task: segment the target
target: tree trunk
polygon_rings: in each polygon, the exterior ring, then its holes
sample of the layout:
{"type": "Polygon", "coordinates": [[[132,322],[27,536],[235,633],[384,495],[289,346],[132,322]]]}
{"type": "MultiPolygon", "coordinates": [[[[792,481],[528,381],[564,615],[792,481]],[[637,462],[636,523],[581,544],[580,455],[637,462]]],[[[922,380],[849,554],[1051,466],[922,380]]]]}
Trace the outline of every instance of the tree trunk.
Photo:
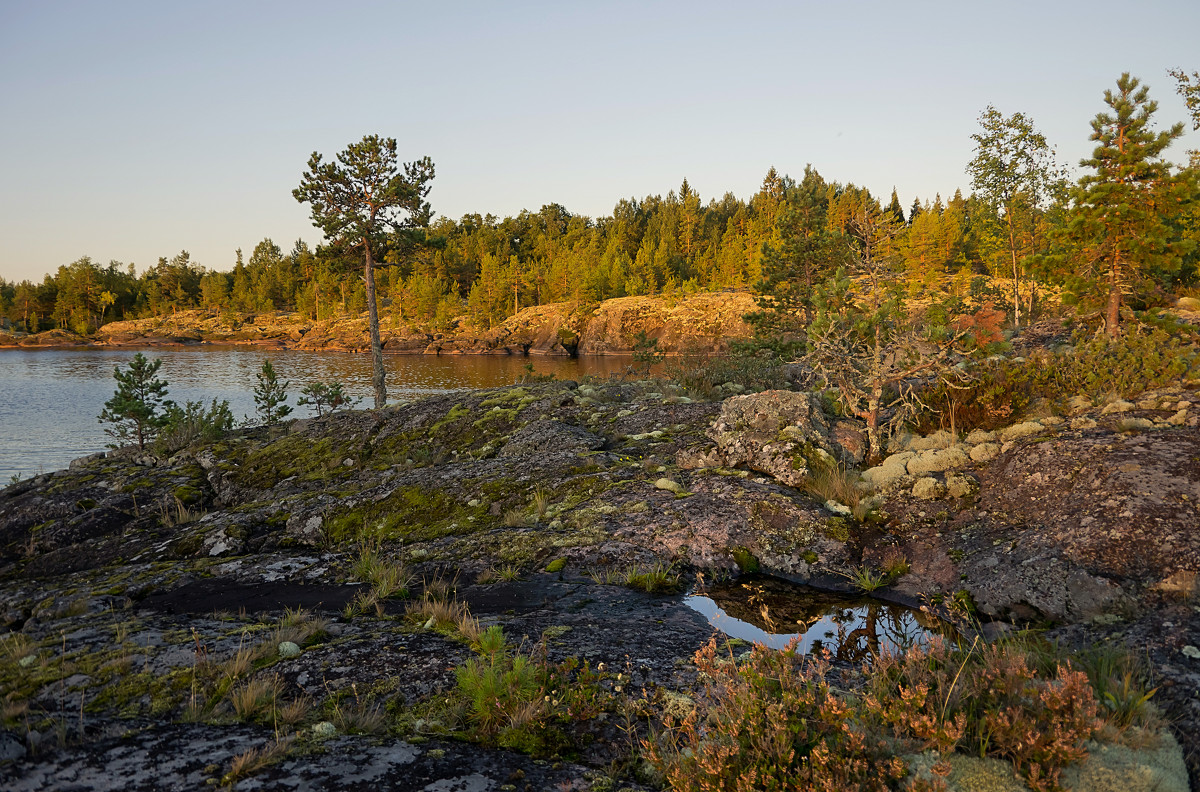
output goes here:
{"type": "Polygon", "coordinates": [[[1020,308],[1019,275],[1011,207],[1006,210],[1010,241],[1010,249],[1012,257],[1014,300],[1014,329],[1020,330],[1020,308]]]}
{"type": "Polygon", "coordinates": [[[365,273],[366,295],[373,367],[372,379],[374,388],[374,401],[376,409],[382,409],[386,404],[385,374],[384,370],[376,298],[373,265],[369,242],[364,238],[365,256],[365,273]]]}
{"type": "Polygon", "coordinates": [[[1122,300],[1119,272],[1120,268],[1120,260],[1114,257],[1110,278],[1110,290],[1106,312],[1106,331],[1110,338],[1116,338],[1119,333],[1119,312],[1122,300]]]}

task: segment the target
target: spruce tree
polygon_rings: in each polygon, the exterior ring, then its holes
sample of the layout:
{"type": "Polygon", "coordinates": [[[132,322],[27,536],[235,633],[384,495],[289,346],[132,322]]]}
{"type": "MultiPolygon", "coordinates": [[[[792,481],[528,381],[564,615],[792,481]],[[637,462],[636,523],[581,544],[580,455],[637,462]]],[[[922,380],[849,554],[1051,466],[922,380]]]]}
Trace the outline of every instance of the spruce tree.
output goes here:
{"type": "Polygon", "coordinates": [[[173,403],[165,399],[168,382],[157,379],[155,375],[161,366],[161,358],[150,362],[139,352],[135,356],[126,372],[114,366],[114,377],[118,385],[113,397],[106,402],[97,419],[102,423],[112,423],[113,427],[105,429],[106,433],[120,441],[136,440],[140,451],[144,450],[146,443],[153,440],[164,425],[168,416],[159,409],[174,407],[173,403]]]}
{"type": "Polygon", "coordinates": [[[887,207],[887,211],[891,214],[898,224],[905,225],[905,217],[899,200],[897,191],[894,186],[891,196],[891,200],[887,207]]]}

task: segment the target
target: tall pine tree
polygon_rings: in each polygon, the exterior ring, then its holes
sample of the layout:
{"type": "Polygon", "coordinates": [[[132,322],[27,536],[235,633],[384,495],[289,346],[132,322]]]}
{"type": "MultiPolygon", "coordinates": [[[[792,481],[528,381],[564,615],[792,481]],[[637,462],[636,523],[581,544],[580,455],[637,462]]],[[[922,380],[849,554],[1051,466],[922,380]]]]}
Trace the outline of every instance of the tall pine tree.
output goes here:
{"type": "Polygon", "coordinates": [[[1184,131],[1181,122],[1158,133],[1149,124],[1158,106],[1138,80],[1125,73],[1118,79],[1116,92],[1105,90],[1105,101],[1111,112],[1100,112],[1092,122],[1091,140],[1098,142],[1091,158],[1082,160],[1080,164],[1094,170],[1081,178],[1074,195],[1075,205],[1068,227],[1069,236],[1077,243],[1079,272],[1091,281],[1092,290],[1107,294],[1104,313],[1107,333],[1114,337],[1119,333],[1120,311],[1125,295],[1134,291],[1151,272],[1171,272],[1179,267],[1182,255],[1195,243],[1174,236],[1169,219],[1195,200],[1196,185],[1186,174],[1172,175],[1170,163],[1161,158],[1164,151],[1184,131]]]}

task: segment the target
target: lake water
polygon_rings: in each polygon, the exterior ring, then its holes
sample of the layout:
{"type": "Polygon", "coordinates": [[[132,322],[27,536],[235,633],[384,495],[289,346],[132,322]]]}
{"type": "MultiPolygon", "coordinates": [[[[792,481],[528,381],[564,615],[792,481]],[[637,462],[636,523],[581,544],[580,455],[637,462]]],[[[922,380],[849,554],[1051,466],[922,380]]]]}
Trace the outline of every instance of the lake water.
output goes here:
{"type": "MultiPolygon", "coordinates": [[[[114,366],[126,367],[139,349],[0,349],[0,487],[6,486],[14,475],[25,477],[66,467],[72,459],[105,449],[111,439],[96,418],[115,388],[114,366]]],[[[362,398],[359,407],[372,405],[370,355],[360,354],[294,351],[242,346],[204,346],[139,350],[149,358],[163,360],[158,377],[168,382],[169,398],[179,404],[189,401],[227,400],[236,419],[255,414],[252,392],[264,360],[270,360],[281,381],[290,381],[289,398],[295,418],[309,415],[307,408],[294,408],[302,386],[315,381],[342,381],[348,394],[362,398]]],[[[410,399],[455,390],[512,384],[530,361],[538,373],[553,373],[560,379],[575,379],[588,374],[602,376],[623,371],[629,360],[617,357],[567,358],[550,357],[385,355],[389,401],[410,399]]]]}

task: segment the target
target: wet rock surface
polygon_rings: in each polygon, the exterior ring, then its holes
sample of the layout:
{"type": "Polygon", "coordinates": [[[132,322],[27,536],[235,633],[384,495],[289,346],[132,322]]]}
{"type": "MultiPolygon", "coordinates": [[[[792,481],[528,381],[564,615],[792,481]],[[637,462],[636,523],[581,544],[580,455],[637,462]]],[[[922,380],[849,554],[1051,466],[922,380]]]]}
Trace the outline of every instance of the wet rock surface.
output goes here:
{"type": "Polygon", "coordinates": [[[1035,430],[905,439],[870,477],[882,492],[867,512],[808,493],[812,460],[853,460],[854,427],[824,413],[816,396],[775,392],[703,404],[658,381],[540,384],[437,397],[409,405],[242,431],[163,461],[110,453],[0,490],[0,592],[4,650],[0,668],[7,705],[0,771],[6,789],[196,788],[231,773],[233,758],[274,739],[261,720],[238,718],[228,703],[187,724],[196,677],[227,695],[256,678],[277,686],[281,702],[309,702],[285,756],[237,781],[237,789],[321,788],[337,777],[345,788],[418,789],[586,788],[611,770],[613,789],[650,783],[623,763],[638,738],[621,714],[695,690],[693,655],[713,631],[679,592],[650,595],[622,584],[632,575],[664,571],[678,586],[759,571],[848,591],[852,572],[903,558],[911,567],[880,593],[948,618],[965,602],[999,624],[1038,625],[1069,646],[1114,640],[1152,658],[1161,702],[1188,759],[1194,784],[1200,771],[1200,613],[1197,602],[1200,430],[1189,424],[1196,394],[1183,388],[1135,399],[1133,413],[1154,428],[1129,431],[1128,412],[1103,414],[1104,405],[1080,405],[1074,417],[1096,425],[1041,419],[1035,430]],[[480,655],[454,630],[408,613],[411,605],[442,595],[467,607],[481,629],[499,625],[512,646],[577,676],[585,666],[602,705],[562,730],[565,742],[545,759],[446,739],[458,670],[480,655]],[[385,710],[387,726],[366,736],[303,737],[354,701],[385,710]],[[372,585],[367,558],[410,570],[407,592],[367,602],[372,585]],[[221,683],[221,673],[253,650],[249,668],[221,683]],[[277,647],[290,641],[301,650],[283,657],[277,647]]]}

